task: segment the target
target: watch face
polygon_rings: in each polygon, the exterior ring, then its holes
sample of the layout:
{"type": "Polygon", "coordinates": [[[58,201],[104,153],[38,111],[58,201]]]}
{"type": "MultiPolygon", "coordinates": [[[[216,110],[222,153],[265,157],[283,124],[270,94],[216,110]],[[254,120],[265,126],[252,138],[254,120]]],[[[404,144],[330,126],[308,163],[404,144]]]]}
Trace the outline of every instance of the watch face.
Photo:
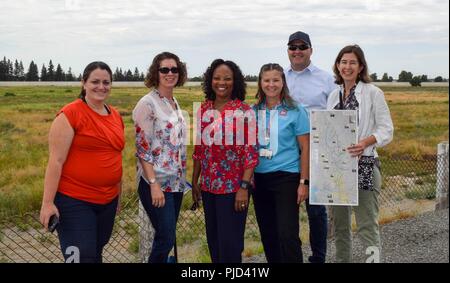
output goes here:
{"type": "Polygon", "coordinates": [[[245,190],[247,190],[248,189],[250,184],[247,182],[241,182],[241,183],[240,187],[245,190]]]}

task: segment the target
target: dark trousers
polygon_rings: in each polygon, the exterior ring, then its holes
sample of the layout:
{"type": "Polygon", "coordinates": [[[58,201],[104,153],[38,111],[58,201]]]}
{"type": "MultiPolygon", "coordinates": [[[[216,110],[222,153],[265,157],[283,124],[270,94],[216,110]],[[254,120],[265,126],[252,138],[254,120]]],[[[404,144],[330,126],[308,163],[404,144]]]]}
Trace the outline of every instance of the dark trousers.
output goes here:
{"type": "Polygon", "coordinates": [[[58,235],[62,252],[66,262],[78,262],[78,258],[75,254],[79,254],[79,263],[102,263],[102,252],[104,247],[108,242],[111,236],[118,202],[118,197],[108,204],[104,205],[95,204],[75,199],[58,192],[55,197],[55,204],[59,211],[60,215],[60,223],[57,228],[58,235]]]}
{"type": "Polygon", "coordinates": [[[142,178],[141,179],[139,185],[138,191],[141,202],[151,222],[155,232],[152,248],[148,261],[150,263],[166,263],[168,259],[168,256],[175,243],[176,237],[176,226],[181,206],[183,196],[183,192],[164,192],[165,204],[163,207],[157,208],[152,205],[151,191],[148,183],[142,178]]]}
{"type": "Polygon", "coordinates": [[[306,208],[308,216],[309,226],[310,230],[309,234],[311,250],[312,250],[312,256],[308,258],[310,263],[324,263],[326,258],[327,242],[327,214],[326,209],[324,205],[309,205],[309,198],[306,201],[306,208]]]}
{"type": "Polygon", "coordinates": [[[242,263],[242,254],[244,247],[244,236],[246,220],[248,211],[239,212],[235,211],[234,205],[235,201],[235,193],[225,194],[218,195],[202,191],[202,197],[204,208],[207,241],[212,263],[242,263]]]}
{"type": "Polygon", "coordinates": [[[300,177],[298,173],[292,173],[279,171],[271,173],[255,173],[255,188],[252,194],[258,224],[265,253],[268,263],[304,262],[301,247],[301,241],[299,237],[299,205],[297,205],[297,192],[300,177]]]}

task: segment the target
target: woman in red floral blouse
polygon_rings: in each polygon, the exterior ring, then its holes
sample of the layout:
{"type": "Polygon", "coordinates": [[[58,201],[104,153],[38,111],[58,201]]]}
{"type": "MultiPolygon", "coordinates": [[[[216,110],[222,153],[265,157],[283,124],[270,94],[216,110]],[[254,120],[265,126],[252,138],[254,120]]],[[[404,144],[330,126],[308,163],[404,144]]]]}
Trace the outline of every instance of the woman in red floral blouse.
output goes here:
{"type": "Polygon", "coordinates": [[[194,166],[192,181],[193,187],[193,199],[197,202],[203,199],[206,226],[207,240],[211,258],[213,263],[233,263],[242,261],[241,254],[244,248],[244,233],[248,207],[249,195],[248,191],[254,170],[258,163],[258,155],[256,145],[256,121],[253,110],[245,102],[245,86],[244,78],[240,69],[234,62],[216,59],[207,70],[204,75],[203,91],[206,95],[206,99],[197,115],[201,130],[198,134],[193,156],[194,166]]]}

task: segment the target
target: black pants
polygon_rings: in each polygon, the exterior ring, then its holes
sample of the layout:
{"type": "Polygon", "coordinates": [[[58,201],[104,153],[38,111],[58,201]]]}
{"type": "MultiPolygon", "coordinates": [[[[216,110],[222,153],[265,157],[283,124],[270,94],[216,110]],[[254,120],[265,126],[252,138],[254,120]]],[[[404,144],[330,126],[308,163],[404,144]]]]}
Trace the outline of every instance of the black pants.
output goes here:
{"type": "Polygon", "coordinates": [[[258,224],[266,257],[269,263],[276,263],[295,262],[299,263],[303,262],[303,257],[301,247],[301,241],[299,237],[299,205],[297,205],[297,191],[299,184],[300,175],[297,173],[292,173],[279,171],[271,173],[255,173],[255,188],[252,194],[258,224]]]}
{"type": "Polygon", "coordinates": [[[118,202],[118,198],[116,198],[108,204],[103,205],[91,203],[79,200],[57,192],[55,198],[55,202],[60,214],[60,223],[57,229],[59,239],[62,252],[66,262],[81,263],[102,263],[102,254],[104,246],[108,243],[112,233],[118,202]]]}
{"type": "Polygon", "coordinates": [[[236,193],[224,194],[214,194],[202,191],[202,197],[204,208],[206,229],[207,241],[212,263],[242,263],[242,254],[244,247],[244,236],[247,213],[247,210],[240,212],[235,211],[234,205],[236,193]]]}

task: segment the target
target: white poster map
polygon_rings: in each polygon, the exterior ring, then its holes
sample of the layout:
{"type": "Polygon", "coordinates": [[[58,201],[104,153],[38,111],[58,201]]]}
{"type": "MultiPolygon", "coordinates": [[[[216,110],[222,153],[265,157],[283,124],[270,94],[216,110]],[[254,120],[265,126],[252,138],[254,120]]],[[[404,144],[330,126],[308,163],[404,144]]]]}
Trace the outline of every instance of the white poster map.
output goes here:
{"type": "Polygon", "coordinates": [[[347,152],[347,147],[357,143],[357,110],[311,110],[310,117],[310,194],[309,198],[310,204],[323,205],[335,205],[358,206],[358,160],[347,152]]]}

